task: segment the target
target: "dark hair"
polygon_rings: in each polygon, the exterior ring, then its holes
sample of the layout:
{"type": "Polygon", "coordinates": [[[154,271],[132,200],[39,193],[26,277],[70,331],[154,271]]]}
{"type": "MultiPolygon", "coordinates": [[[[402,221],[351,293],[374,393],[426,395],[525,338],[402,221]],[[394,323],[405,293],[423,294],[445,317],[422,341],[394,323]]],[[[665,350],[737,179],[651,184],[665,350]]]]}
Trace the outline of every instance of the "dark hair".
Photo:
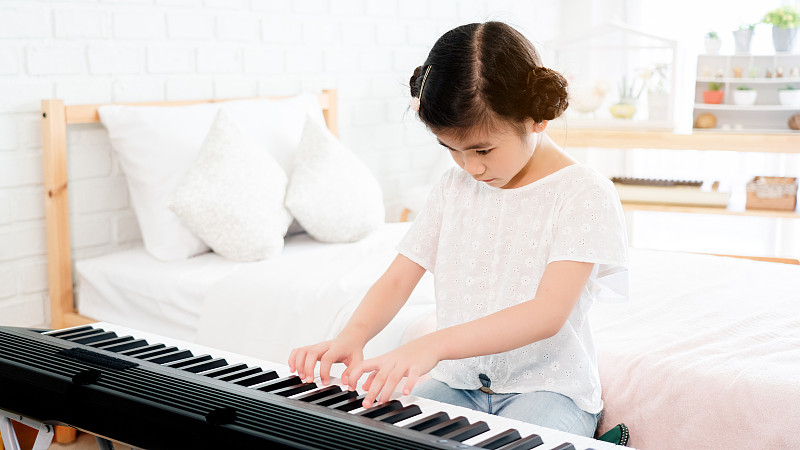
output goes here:
{"type": "Polygon", "coordinates": [[[521,134],[524,120],[531,118],[536,122],[555,119],[565,111],[568,105],[567,81],[560,73],[542,66],[539,55],[529,40],[509,25],[499,22],[465,24],[447,32],[437,40],[423,65],[416,68],[410,80],[411,97],[418,97],[425,72],[431,66],[420,99],[419,118],[434,132],[445,129],[452,130],[462,136],[467,136],[478,127],[485,131],[493,131],[503,124],[510,125],[521,134]]]}

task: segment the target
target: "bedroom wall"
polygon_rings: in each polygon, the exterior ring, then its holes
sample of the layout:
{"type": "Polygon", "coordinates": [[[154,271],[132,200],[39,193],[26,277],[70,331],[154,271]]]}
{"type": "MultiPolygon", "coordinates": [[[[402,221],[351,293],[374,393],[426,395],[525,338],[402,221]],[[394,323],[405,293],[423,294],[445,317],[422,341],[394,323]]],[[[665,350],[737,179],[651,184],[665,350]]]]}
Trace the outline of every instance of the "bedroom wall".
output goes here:
{"type": "MultiPolygon", "coordinates": [[[[339,89],[341,139],[366,162],[382,183],[390,220],[396,218],[406,189],[426,183],[431,177],[431,167],[440,167],[441,150],[406,111],[408,99],[407,83],[413,69],[422,62],[430,46],[441,33],[461,23],[498,18],[516,25],[540,43],[555,37],[559,14],[555,2],[480,0],[463,1],[327,0],[188,0],[0,1],[0,5],[0,325],[45,325],[48,314],[40,124],[39,111],[41,99],[60,98],[69,104],[243,97],[261,95],[287,95],[307,90],[339,89]]],[[[82,258],[136,245],[141,239],[129,202],[126,183],[101,125],[83,125],[72,127],[68,134],[72,230],[75,258],[82,258]]]]}

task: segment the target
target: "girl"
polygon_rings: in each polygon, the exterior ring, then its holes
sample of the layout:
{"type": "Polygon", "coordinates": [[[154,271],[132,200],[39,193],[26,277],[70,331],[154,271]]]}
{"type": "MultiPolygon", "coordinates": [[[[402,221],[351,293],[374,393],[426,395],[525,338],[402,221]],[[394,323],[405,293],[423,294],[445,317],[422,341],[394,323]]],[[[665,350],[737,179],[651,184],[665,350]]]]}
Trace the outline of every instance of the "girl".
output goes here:
{"type": "Polygon", "coordinates": [[[621,206],[612,183],[588,166],[576,163],[544,133],[548,123],[567,108],[567,83],[560,74],[542,66],[537,51],[523,35],[504,23],[489,22],[461,26],[442,35],[411,79],[412,107],[458,165],[445,174],[399,246],[399,254],[367,294],[336,339],[292,350],[288,366],[306,380],[313,380],[316,363],[320,362],[321,383],[329,384],[331,364],[342,361],[347,367],[340,379],[353,390],[363,373],[370,373],[362,388],[368,390],[363,407],[387,400],[403,378],[403,393],[415,395],[591,437],[603,406],[595,353],[587,317],[592,301],[607,294],[627,296],[627,243],[621,206]],[[363,361],[363,348],[399,311],[426,270],[434,274],[437,306],[437,330],[378,357],[363,361]],[[417,379],[430,372],[432,379],[416,387],[417,379]]]}

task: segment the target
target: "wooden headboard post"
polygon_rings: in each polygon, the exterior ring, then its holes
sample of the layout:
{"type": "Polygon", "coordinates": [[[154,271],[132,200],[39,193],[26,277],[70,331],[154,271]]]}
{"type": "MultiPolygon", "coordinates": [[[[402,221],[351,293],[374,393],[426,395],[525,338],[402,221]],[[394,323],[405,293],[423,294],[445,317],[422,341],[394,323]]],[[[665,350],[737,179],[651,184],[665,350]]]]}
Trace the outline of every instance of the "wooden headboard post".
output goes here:
{"type": "MultiPolygon", "coordinates": [[[[65,106],[63,100],[42,100],[42,109],[43,163],[46,216],[46,228],[49,294],[50,298],[50,328],[61,328],[90,323],[96,320],[78,314],[74,301],[69,214],[66,136],[66,128],[68,124],[91,123],[99,123],[100,119],[97,111],[101,104],[65,106]]],[[[327,126],[334,134],[338,136],[338,106],[336,90],[324,90],[319,96],[319,100],[327,126]]],[[[128,105],[147,106],[175,106],[228,101],[232,99],[214,99],[164,102],[124,103],[128,105]]],[[[285,97],[269,97],[275,99],[285,97]]]]}

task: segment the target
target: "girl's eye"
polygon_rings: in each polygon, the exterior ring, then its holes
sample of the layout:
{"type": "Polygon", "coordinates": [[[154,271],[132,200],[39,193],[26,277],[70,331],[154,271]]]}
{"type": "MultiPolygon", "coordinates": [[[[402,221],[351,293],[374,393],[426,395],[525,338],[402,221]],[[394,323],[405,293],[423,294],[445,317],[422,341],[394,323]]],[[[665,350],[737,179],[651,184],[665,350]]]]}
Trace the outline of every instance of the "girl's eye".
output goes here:
{"type": "Polygon", "coordinates": [[[482,155],[486,155],[492,150],[490,149],[488,150],[480,150],[476,151],[477,154],[482,155]]]}

